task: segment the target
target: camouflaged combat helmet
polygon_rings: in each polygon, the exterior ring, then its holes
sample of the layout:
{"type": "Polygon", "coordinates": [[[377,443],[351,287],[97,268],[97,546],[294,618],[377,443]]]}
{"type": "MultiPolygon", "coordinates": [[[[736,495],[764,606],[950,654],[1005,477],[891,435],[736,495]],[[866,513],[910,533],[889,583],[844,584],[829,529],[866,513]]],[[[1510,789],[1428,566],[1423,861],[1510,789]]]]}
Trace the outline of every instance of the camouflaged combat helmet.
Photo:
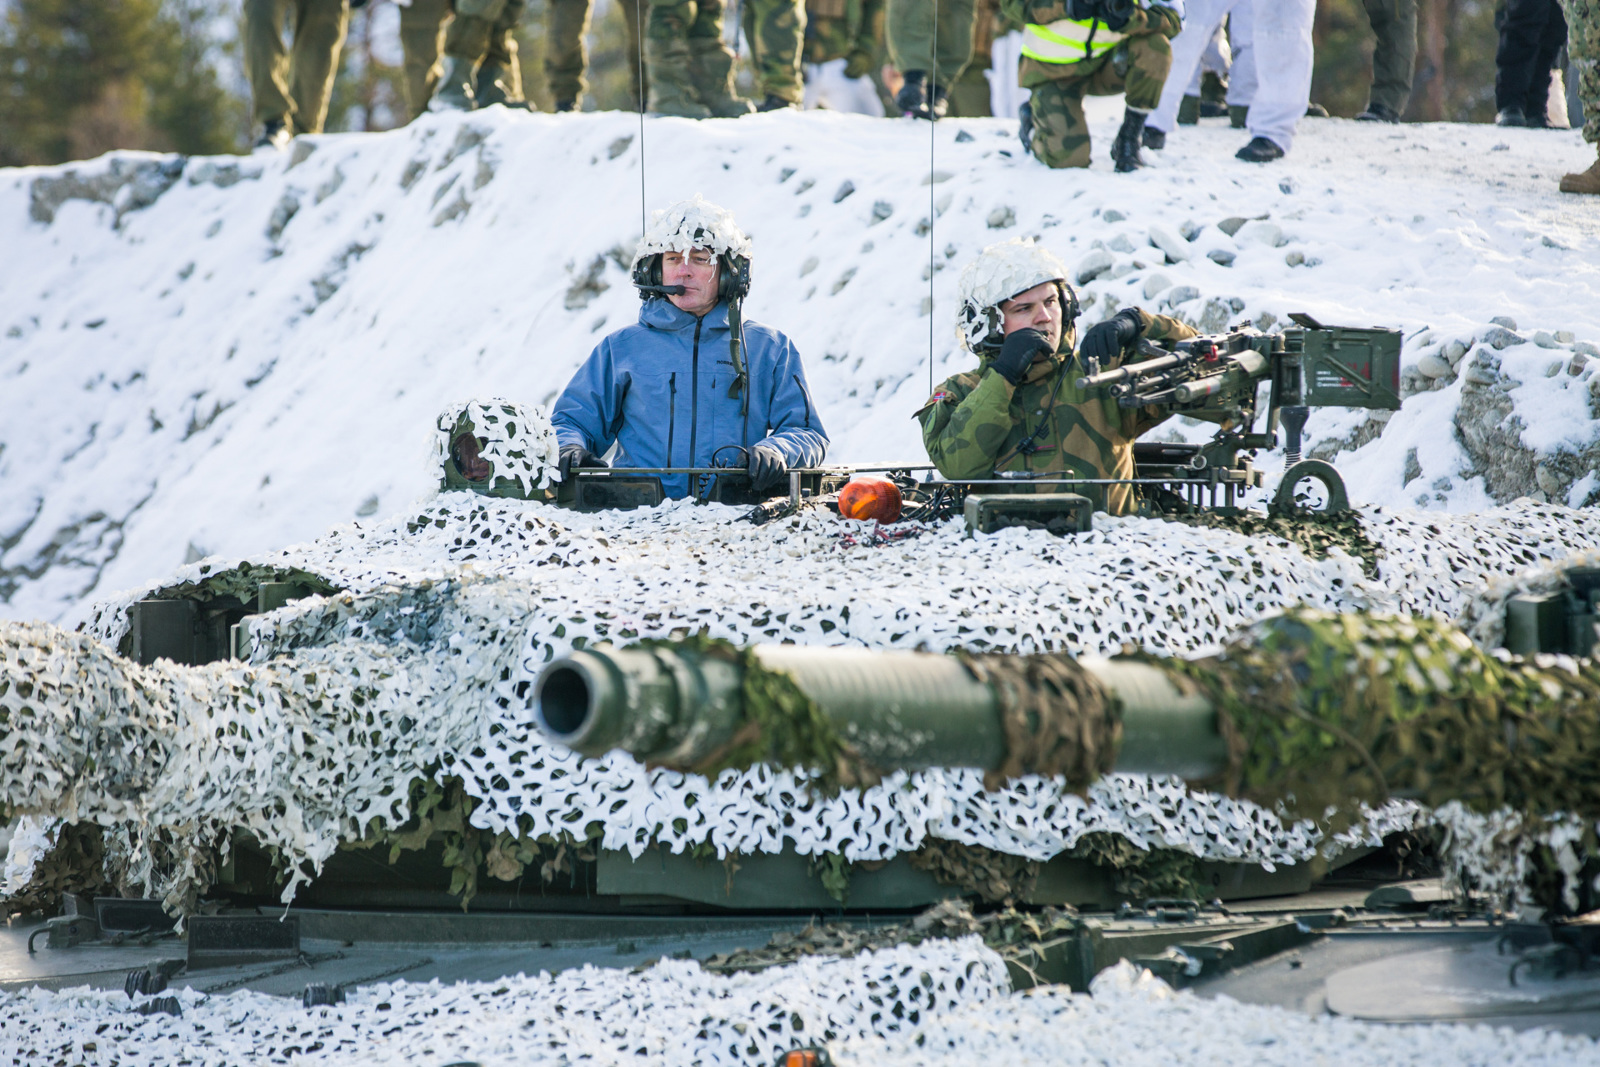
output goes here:
{"type": "Polygon", "coordinates": [[[998,349],[1004,340],[1003,317],[1000,306],[1003,302],[1043,283],[1054,282],[1060,287],[1063,313],[1062,336],[1067,337],[1079,310],[1076,294],[1067,281],[1068,269],[1059,258],[1030,238],[1015,238],[987,247],[963,269],[958,288],[961,303],[959,312],[958,331],[969,350],[976,352],[998,349]]]}
{"type": "Polygon", "coordinates": [[[669,251],[686,254],[696,247],[708,249],[718,257],[721,267],[718,298],[723,301],[738,301],[747,294],[749,286],[751,240],[738,225],[730,212],[696,194],[692,199],[679,202],[654,214],[652,221],[636,249],[632,267],[632,278],[642,297],[648,299],[662,283],[662,255],[669,251]]]}
{"type": "Polygon", "coordinates": [[[436,421],[432,451],[433,462],[439,473],[441,491],[471,491],[481,495],[519,499],[543,499],[558,476],[558,449],[551,420],[542,409],[497,398],[455,404],[442,412],[436,421]]]}

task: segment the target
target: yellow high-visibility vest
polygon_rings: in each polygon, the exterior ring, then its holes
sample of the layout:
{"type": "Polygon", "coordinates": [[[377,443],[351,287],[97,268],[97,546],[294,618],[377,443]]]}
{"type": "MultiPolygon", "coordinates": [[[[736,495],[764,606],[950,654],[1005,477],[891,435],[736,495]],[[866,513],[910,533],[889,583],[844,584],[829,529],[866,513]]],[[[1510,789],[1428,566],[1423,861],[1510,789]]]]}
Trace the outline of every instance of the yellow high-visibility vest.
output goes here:
{"type": "Polygon", "coordinates": [[[1023,31],[1022,55],[1049,64],[1069,64],[1095,58],[1113,49],[1125,36],[1096,19],[1081,20],[1061,19],[1047,25],[1027,24],[1023,31]]]}

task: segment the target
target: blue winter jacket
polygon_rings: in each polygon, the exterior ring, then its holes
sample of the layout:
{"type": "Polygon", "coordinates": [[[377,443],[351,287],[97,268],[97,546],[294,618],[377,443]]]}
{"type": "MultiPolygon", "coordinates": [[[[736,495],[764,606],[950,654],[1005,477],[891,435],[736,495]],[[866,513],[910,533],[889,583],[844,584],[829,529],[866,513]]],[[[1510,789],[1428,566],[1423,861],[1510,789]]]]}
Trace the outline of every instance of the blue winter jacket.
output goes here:
{"type": "MultiPolygon", "coordinates": [[[[552,420],[560,445],[581,444],[598,457],[616,443],[615,467],[713,466],[713,456],[724,446],[767,444],[780,451],[791,468],[821,464],[829,441],[811,399],[799,354],[789,338],[776,329],[745,320],[743,357],[749,376],[750,401],[747,417],[741,415],[741,398],[727,395],[733,378],[726,303],[720,303],[700,320],[662,298],[650,298],[642,306],[638,323],[606,336],[577,371],[554,406],[552,420]]],[[[663,489],[670,498],[690,495],[689,475],[662,476],[663,489]]],[[[730,448],[716,458],[724,465],[739,463],[739,454],[730,448]]]]}

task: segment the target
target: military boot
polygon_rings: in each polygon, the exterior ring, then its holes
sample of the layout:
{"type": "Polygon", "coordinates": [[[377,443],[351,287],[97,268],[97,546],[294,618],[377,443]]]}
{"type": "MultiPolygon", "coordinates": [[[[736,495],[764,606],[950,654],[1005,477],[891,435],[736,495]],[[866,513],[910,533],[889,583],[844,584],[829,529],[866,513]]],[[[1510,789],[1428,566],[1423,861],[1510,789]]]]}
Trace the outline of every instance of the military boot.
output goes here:
{"type": "Polygon", "coordinates": [[[1595,195],[1600,195],[1600,160],[1597,161],[1584,171],[1566,175],[1561,179],[1559,187],[1561,192],[1595,195]]]}
{"type": "Polygon", "coordinates": [[[1146,126],[1142,133],[1143,147],[1155,150],[1164,150],[1166,137],[1165,132],[1155,128],[1146,126]]]}
{"type": "Polygon", "coordinates": [[[697,96],[702,104],[708,108],[712,116],[722,118],[733,118],[752,113],[753,103],[738,96],[733,85],[733,67],[734,57],[719,37],[689,39],[691,79],[697,96]]]}
{"type": "Polygon", "coordinates": [[[648,111],[656,114],[701,119],[711,117],[712,111],[697,99],[692,82],[690,49],[687,41],[680,38],[665,38],[647,37],[646,42],[646,60],[649,72],[648,111]]]}
{"type": "Polygon", "coordinates": [[[531,103],[526,99],[522,91],[519,66],[514,58],[509,66],[503,66],[487,59],[478,69],[475,80],[475,101],[478,107],[485,107],[495,104],[500,104],[510,108],[533,110],[531,103]]]}
{"type": "Polygon", "coordinates": [[[260,136],[254,143],[255,148],[269,148],[280,150],[286,148],[292,139],[293,133],[284,119],[267,119],[263,125],[263,130],[260,136]]]}
{"type": "Polygon", "coordinates": [[[929,100],[926,72],[915,70],[905,72],[902,86],[896,95],[895,104],[904,117],[932,119],[929,100]]]}
{"type": "Polygon", "coordinates": [[[1019,108],[1019,127],[1018,132],[1025,154],[1033,154],[1031,141],[1034,129],[1034,123],[1030,100],[1022,102],[1019,108]]]}
{"type": "Polygon", "coordinates": [[[1243,129],[1247,127],[1248,107],[1239,105],[1228,105],[1228,115],[1230,122],[1230,127],[1236,129],[1243,129]]]}
{"type": "Polygon", "coordinates": [[[1178,124],[1187,125],[1196,125],[1200,115],[1201,98],[1197,96],[1185,95],[1181,100],[1177,114],[1176,120],[1178,124]]]}
{"type": "Polygon", "coordinates": [[[1129,173],[1145,165],[1139,152],[1148,112],[1127,107],[1123,123],[1112,145],[1111,155],[1116,173],[1129,173]]]}
{"type": "Polygon", "coordinates": [[[427,104],[430,112],[471,111],[477,106],[476,93],[476,63],[461,56],[446,55],[441,60],[442,70],[433,95],[427,104]]]}

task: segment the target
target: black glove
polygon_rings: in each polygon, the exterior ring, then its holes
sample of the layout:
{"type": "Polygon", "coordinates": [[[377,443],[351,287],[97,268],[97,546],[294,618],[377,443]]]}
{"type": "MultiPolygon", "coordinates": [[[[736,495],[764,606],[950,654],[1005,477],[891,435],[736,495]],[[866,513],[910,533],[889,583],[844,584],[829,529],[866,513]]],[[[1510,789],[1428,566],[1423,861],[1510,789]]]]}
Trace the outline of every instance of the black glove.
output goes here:
{"type": "Polygon", "coordinates": [[[1047,337],[1041,332],[1030,327],[1013,331],[1006,335],[1000,350],[991,363],[994,370],[1014,386],[1020,384],[1035,356],[1041,352],[1048,354],[1051,350],[1047,337]]]}
{"type": "Polygon", "coordinates": [[[561,481],[569,481],[573,468],[596,467],[604,467],[605,463],[594,456],[585,446],[577,444],[562,445],[559,451],[559,470],[561,481]]]}
{"type": "Polygon", "coordinates": [[[1102,365],[1120,354],[1138,338],[1142,328],[1142,319],[1136,309],[1128,308],[1089,329],[1083,337],[1078,350],[1079,357],[1085,361],[1092,359],[1098,360],[1102,365]]]}
{"type": "Polygon", "coordinates": [[[1076,20],[1098,19],[1114,31],[1121,31],[1131,19],[1135,6],[1135,0],[1071,0],[1069,7],[1069,17],[1076,20]]]}
{"type": "Polygon", "coordinates": [[[748,474],[754,491],[764,491],[781,483],[788,473],[788,465],[786,460],[778,450],[769,446],[757,445],[749,448],[748,474]]]}

